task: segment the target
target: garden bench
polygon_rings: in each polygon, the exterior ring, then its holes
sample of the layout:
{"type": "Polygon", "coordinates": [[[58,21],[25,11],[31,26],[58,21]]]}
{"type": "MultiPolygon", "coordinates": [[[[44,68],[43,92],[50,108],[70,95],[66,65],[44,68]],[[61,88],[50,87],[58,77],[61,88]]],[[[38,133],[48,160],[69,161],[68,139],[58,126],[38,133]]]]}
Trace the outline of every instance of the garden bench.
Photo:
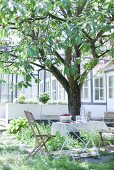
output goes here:
{"type": "Polygon", "coordinates": [[[107,124],[114,124],[114,112],[104,112],[104,122],[107,124]]]}

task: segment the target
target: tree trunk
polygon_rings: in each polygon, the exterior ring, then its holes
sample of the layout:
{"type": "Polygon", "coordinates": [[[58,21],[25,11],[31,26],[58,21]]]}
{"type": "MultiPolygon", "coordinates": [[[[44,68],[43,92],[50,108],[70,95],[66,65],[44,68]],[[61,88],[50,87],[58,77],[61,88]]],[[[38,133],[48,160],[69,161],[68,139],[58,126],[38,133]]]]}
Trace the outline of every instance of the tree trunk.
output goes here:
{"type": "Polygon", "coordinates": [[[71,85],[69,90],[68,93],[68,105],[69,113],[71,113],[73,115],[72,118],[74,121],[76,117],[76,115],[80,115],[81,100],[81,96],[80,92],[81,94],[81,89],[79,85],[75,84],[76,85],[71,85]]]}
{"type": "MultiPolygon", "coordinates": [[[[80,115],[81,100],[81,87],[77,84],[73,83],[73,85],[71,85],[69,90],[68,93],[68,105],[69,113],[73,114],[72,115],[72,120],[75,121],[76,119],[76,115],[80,115]]],[[[77,139],[77,136],[72,132],[70,132],[70,135],[75,139],[77,139]]],[[[80,136],[80,133],[78,132],[74,132],[79,136],[80,136]]]]}

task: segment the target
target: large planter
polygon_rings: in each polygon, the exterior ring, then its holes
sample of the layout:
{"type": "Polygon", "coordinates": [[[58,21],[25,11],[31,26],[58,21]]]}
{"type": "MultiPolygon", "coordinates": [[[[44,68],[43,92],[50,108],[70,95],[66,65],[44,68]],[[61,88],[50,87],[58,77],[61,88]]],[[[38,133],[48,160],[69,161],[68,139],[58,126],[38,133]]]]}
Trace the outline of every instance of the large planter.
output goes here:
{"type": "Polygon", "coordinates": [[[43,105],[37,104],[21,104],[13,103],[15,104],[10,103],[8,104],[6,104],[6,116],[8,120],[10,120],[16,118],[25,117],[24,113],[24,109],[25,110],[32,112],[37,120],[59,120],[61,114],[64,112],[68,113],[68,107],[67,105],[63,105],[55,104],[57,105],[53,104],[55,105],[49,104],[41,104],[43,105]]]}

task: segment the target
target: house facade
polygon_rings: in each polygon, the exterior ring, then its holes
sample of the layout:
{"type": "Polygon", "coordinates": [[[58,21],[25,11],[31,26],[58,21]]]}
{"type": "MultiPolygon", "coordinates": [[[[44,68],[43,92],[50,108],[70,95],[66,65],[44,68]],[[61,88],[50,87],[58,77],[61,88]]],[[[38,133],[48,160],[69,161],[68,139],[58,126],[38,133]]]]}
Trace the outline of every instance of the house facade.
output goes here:
{"type": "MultiPolygon", "coordinates": [[[[100,62],[90,73],[82,88],[81,97],[81,113],[85,115],[90,114],[92,118],[103,118],[104,114],[104,112],[114,112],[114,73],[113,60],[111,61],[104,60],[100,62]]],[[[41,80],[39,86],[39,95],[43,92],[48,92],[52,101],[57,101],[62,103],[67,102],[67,95],[65,91],[62,87],[60,83],[49,73],[48,73],[45,71],[41,70],[39,73],[39,77],[41,80]]]]}
{"type": "MultiPolygon", "coordinates": [[[[96,66],[94,70],[91,71],[89,75],[82,88],[81,99],[81,113],[85,115],[89,114],[94,118],[103,118],[104,114],[104,112],[114,112],[114,71],[113,60],[109,62],[107,60],[103,60],[96,66]]],[[[25,88],[23,87],[20,91],[18,88],[18,82],[24,80],[23,78],[17,75],[13,75],[9,74],[10,75],[2,74],[1,76],[1,80],[5,80],[5,83],[0,84],[0,101],[1,103],[8,102],[13,102],[15,98],[17,98],[20,94],[24,94],[28,99],[38,99],[39,96],[44,92],[48,93],[50,95],[51,103],[60,103],[62,104],[67,103],[67,95],[61,84],[59,83],[53,75],[48,72],[44,70],[39,70],[33,73],[33,77],[35,77],[40,79],[40,81],[37,85],[34,81],[34,78],[32,82],[31,83],[31,87],[25,88]],[[11,84],[13,87],[13,89],[11,89],[11,84]]]]}

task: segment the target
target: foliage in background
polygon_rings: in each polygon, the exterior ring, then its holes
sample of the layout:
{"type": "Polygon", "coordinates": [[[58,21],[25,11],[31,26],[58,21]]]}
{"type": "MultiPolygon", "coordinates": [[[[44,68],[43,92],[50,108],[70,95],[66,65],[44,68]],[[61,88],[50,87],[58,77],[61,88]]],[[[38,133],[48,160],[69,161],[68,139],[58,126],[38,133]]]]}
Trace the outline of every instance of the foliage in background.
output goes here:
{"type": "Polygon", "coordinates": [[[15,134],[21,130],[21,129],[28,128],[28,123],[27,119],[23,118],[18,118],[20,119],[14,119],[10,121],[10,125],[9,130],[10,133],[15,134]]]}
{"type": "Polygon", "coordinates": [[[50,98],[48,93],[42,93],[39,98],[39,101],[44,104],[48,102],[50,98]]]}
{"type": "Polygon", "coordinates": [[[26,104],[38,104],[38,100],[31,99],[25,98],[27,97],[23,94],[22,93],[19,97],[14,99],[13,103],[26,104]]]}
{"type": "Polygon", "coordinates": [[[33,146],[35,145],[35,141],[33,137],[32,132],[30,128],[31,127],[27,127],[23,128],[20,128],[22,129],[15,134],[17,139],[23,143],[26,144],[33,146]]]}
{"type": "MultiPolygon", "coordinates": [[[[26,125],[23,129],[22,127],[21,130],[17,130],[16,133],[16,137],[23,142],[28,144],[32,145],[36,144],[33,142],[35,142],[30,128],[26,128],[26,125]]],[[[60,150],[65,140],[65,138],[59,133],[57,133],[55,137],[50,140],[49,139],[48,146],[49,150],[60,150]]],[[[97,134],[97,132],[93,134],[87,133],[82,132],[81,135],[81,136],[85,142],[85,144],[88,140],[91,134],[96,146],[99,146],[100,142],[100,137],[98,132],[97,134]]],[[[71,145],[70,146],[72,149],[73,147],[76,148],[84,147],[82,143],[83,142],[77,141],[79,140],[74,139],[69,135],[67,138],[67,142],[68,140],[71,145]]],[[[50,134],[51,132],[51,126],[49,124],[45,125],[46,124],[43,123],[39,124],[39,128],[42,134],[50,134]]],[[[68,149],[68,145],[66,144],[64,147],[64,149],[68,149]]],[[[92,145],[91,141],[88,146],[89,147],[93,146],[92,145]]],[[[15,125],[14,128],[11,129],[15,129],[15,125]]],[[[17,123],[18,125],[18,122],[17,123]]]]}
{"type": "Polygon", "coordinates": [[[22,94],[17,98],[16,98],[14,102],[16,103],[20,103],[21,104],[25,103],[26,97],[24,94],[22,94]]]}

